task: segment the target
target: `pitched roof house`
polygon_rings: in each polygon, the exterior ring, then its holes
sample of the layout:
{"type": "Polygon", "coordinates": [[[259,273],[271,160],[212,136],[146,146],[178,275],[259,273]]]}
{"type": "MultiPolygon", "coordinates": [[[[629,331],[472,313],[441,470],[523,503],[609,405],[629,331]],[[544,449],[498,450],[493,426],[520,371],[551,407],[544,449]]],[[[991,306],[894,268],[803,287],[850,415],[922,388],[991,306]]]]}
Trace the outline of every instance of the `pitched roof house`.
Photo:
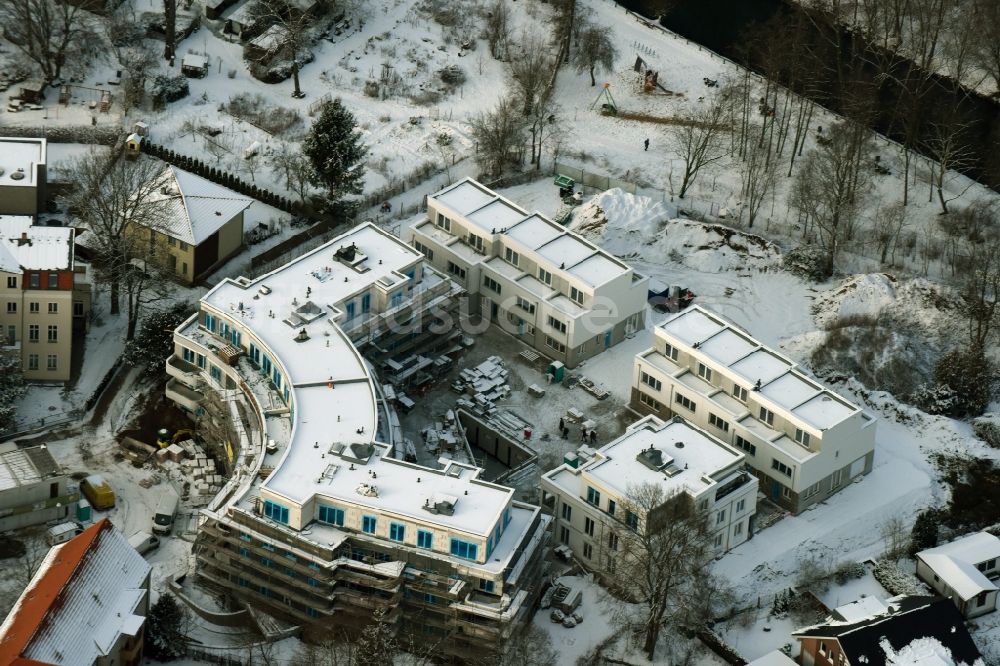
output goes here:
{"type": "Polygon", "coordinates": [[[837,612],[822,624],[798,630],[792,634],[801,644],[800,663],[804,666],[825,666],[831,663],[840,666],[986,666],[967,629],[962,616],[949,600],[936,597],[898,597],[869,607],[871,614],[859,619],[855,611],[837,612]]]}
{"type": "Polygon", "coordinates": [[[142,663],[143,631],[148,604],[150,566],[107,519],[103,519],[73,539],[50,550],[34,577],[0,627],[0,666],[76,665],[87,666],[106,663],[128,666],[142,663]]]}
{"type": "Polygon", "coordinates": [[[922,551],[917,554],[917,575],[943,596],[950,598],[966,618],[971,618],[996,610],[998,590],[996,580],[1000,575],[1000,539],[984,531],[957,539],[944,545],[922,551]]]}

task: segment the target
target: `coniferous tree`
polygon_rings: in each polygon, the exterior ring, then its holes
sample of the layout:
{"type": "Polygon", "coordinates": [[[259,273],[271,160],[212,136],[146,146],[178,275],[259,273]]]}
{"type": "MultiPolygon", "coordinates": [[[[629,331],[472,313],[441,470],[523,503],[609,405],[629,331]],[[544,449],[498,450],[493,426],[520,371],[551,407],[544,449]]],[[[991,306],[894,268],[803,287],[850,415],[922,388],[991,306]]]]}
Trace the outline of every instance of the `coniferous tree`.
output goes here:
{"type": "Polygon", "coordinates": [[[16,413],[16,404],[26,391],[23,378],[20,360],[16,356],[0,355],[0,429],[5,428],[12,422],[16,413]]]}
{"type": "Polygon", "coordinates": [[[365,628],[355,646],[354,666],[392,666],[398,647],[393,626],[384,619],[385,609],[378,609],[373,612],[374,622],[365,628]]]}
{"type": "Polygon", "coordinates": [[[923,550],[937,546],[938,542],[938,526],[940,519],[940,511],[934,508],[927,508],[919,513],[916,518],[911,533],[911,538],[909,551],[911,556],[923,550]]]}
{"type": "Polygon", "coordinates": [[[368,150],[361,140],[361,134],[356,128],[356,119],[338,98],[337,99],[325,105],[303,143],[303,151],[312,164],[315,177],[315,184],[325,186],[333,200],[338,201],[348,194],[358,194],[362,191],[364,178],[364,167],[361,162],[368,150]]]}
{"type": "Polygon", "coordinates": [[[181,657],[185,652],[186,637],[183,632],[183,628],[186,621],[186,612],[170,594],[163,594],[151,608],[146,621],[146,651],[148,656],[161,661],[167,661],[181,657]]]}

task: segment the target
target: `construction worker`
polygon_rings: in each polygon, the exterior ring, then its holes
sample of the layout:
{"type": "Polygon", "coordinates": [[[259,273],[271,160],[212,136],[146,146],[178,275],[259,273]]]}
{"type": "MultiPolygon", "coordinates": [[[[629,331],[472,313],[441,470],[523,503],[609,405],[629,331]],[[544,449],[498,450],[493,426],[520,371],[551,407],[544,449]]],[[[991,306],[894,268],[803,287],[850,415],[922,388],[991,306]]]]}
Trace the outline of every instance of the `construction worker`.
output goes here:
{"type": "Polygon", "coordinates": [[[649,143],[649,138],[646,138],[644,141],[644,151],[648,151],[649,143]]]}

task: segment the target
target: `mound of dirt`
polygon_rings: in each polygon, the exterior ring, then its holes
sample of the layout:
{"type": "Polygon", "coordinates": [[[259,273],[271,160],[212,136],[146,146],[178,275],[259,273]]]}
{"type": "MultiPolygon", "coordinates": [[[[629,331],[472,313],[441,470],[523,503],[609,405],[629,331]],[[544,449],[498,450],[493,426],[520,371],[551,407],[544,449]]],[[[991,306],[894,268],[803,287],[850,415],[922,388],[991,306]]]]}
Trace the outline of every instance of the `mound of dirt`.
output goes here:
{"type": "Polygon", "coordinates": [[[631,194],[616,188],[595,196],[575,212],[571,228],[614,254],[650,262],[662,262],[669,259],[704,272],[715,272],[770,268],[781,264],[781,251],[776,245],[760,237],[738,231],[722,225],[703,223],[677,218],[676,208],[661,201],[631,194]]]}

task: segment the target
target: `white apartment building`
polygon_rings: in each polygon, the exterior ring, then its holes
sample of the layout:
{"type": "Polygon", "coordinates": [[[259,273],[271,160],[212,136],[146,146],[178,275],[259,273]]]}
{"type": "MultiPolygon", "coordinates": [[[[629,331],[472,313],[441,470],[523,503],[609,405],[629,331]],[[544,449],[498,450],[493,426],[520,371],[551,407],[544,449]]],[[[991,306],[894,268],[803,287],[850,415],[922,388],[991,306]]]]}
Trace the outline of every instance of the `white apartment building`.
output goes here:
{"type": "Polygon", "coordinates": [[[443,460],[439,469],[399,461],[398,421],[370,364],[363,358],[349,332],[366,344],[391,339],[404,343],[427,331],[393,332],[386,320],[414,321],[443,305],[441,298],[453,294],[451,282],[425,264],[422,254],[375,226],[366,223],[257,280],[225,280],[202,298],[198,312],[175,331],[175,354],[167,362],[169,398],[206,420],[221,422],[233,460],[233,477],[203,513],[197,544],[199,576],[223,586],[235,596],[297,623],[348,627],[370,622],[372,610],[383,607],[401,632],[440,641],[443,652],[458,660],[474,659],[502,644],[528,617],[540,591],[538,580],[549,520],[535,507],[514,500],[514,490],[481,480],[479,468],[443,460]]]}
{"type": "Polygon", "coordinates": [[[745,467],[745,455],[740,451],[680,418],[665,422],[650,414],[631,425],[622,436],[596,450],[583,447],[560,466],[542,476],[541,485],[544,500],[554,512],[555,540],[569,547],[584,565],[606,577],[614,576],[623,528],[644,529],[646,516],[638,514],[629,492],[642,484],[661,485],[665,499],[679,492],[687,493],[709,522],[712,548],[720,554],[746,541],[752,532],[758,486],[757,480],[745,467]]]}
{"type": "Polygon", "coordinates": [[[649,279],[593,244],[538,213],[531,214],[472,179],[468,178],[427,198],[427,217],[409,226],[407,240],[424,253],[433,265],[463,285],[473,298],[470,309],[554,360],[563,361],[569,368],[618,343],[644,326],[649,279]]]}
{"type": "Polygon", "coordinates": [[[674,315],[655,328],[655,346],[636,355],[630,406],[640,413],[654,413],[664,419],[677,414],[745,452],[748,464],[755,469],[763,492],[775,502],[797,513],[810,505],[823,500],[871,470],[874,456],[876,423],[872,416],[799,371],[792,361],[765,346],[722,317],[697,305],[674,315]]]}

